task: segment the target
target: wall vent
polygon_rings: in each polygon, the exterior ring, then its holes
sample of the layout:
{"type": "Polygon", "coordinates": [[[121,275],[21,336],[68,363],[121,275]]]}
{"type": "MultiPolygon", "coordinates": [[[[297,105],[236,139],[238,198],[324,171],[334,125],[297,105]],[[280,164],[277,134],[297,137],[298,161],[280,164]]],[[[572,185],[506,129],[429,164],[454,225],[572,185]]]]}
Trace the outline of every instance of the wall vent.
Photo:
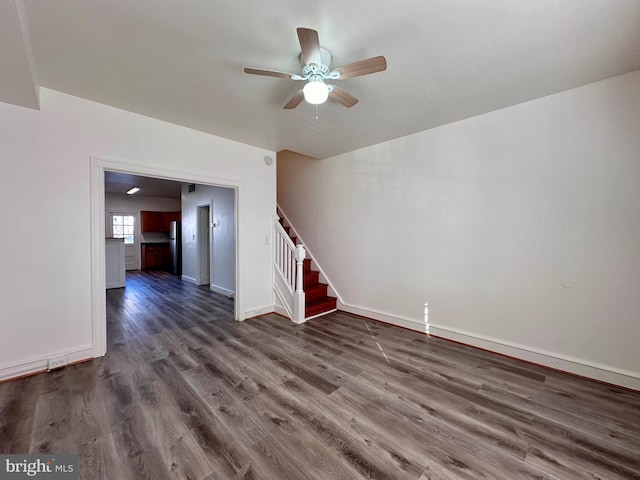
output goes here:
{"type": "Polygon", "coordinates": [[[189,184],[188,187],[188,192],[191,193],[195,192],[196,189],[196,185],[194,184],[189,184]]]}

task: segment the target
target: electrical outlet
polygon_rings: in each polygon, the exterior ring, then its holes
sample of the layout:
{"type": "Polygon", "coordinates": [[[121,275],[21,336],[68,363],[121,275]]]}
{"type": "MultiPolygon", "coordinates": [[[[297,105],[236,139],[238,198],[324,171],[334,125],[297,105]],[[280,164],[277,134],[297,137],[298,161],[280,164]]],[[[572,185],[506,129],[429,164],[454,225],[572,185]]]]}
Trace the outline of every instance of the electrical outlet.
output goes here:
{"type": "Polygon", "coordinates": [[[60,358],[50,359],[48,361],[48,369],[49,371],[55,369],[61,368],[66,366],[68,363],[67,357],[58,357],[60,358]]]}

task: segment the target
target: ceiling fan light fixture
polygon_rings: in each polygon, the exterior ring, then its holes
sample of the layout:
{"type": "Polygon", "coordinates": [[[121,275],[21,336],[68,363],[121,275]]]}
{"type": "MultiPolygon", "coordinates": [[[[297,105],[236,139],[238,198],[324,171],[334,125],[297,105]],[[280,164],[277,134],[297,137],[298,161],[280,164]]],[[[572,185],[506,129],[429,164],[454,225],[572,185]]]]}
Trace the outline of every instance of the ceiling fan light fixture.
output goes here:
{"type": "Polygon", "coordinates": [[[324,103],[328,99],[329,90],[328,86],[321,80],[317,80],[313,81],[310,81],[304,86],[303,91],[304,97],[307,102],[315,105],[324,103]]]}
{"type": "Polygon", "coordinates": [[[351,108],[358,103],[358,99],[335,84],[328,85],[323,82],[353,78],[387,70],[387,63],[383,55],[354,62],[332,69],[332,56],[330,51],[320,46],[318,32],[312,29],[300,27],[296,29],[301,50],[299,57],[301,68],[301,73],[289,73],[271,70],[252,68],[244,68],[244,72],[248,74],[286,78],[293,80],[307,82],[302,89],[298,90],[282,108],[289,110],[295,108],[304,100],[313,105],[323,104],[330,97],[332,101],[338,102],[347,108],[351,108]]]}

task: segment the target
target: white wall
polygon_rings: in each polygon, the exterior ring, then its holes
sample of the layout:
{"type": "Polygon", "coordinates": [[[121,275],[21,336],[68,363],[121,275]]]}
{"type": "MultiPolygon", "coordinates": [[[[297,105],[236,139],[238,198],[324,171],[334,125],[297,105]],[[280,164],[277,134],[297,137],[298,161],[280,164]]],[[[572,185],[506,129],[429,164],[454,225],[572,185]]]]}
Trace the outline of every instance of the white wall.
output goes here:
{"type": "Polygon", "coordinates": [[[640,71],[618,77],[320,161],[288,153],[278,154],[278,202],[339,293],[345,309],[424,331],[424,302],[429,302],[432,333],[604,380],[640,388],[640,356],[637,352],[640,335],[640,254],[640,71]]]}
{"type": "Polygon", "coordinates": [[[195,192],[188,193],[188,185],[182,185],[182,202],[183,208],[182,219],[183,275],[195,281],[198,277],[197,270],[198,254],[197,241],[197,210],[200,205],[210,205],[213,200],[213,213],[210,213],[219,226],[213,229],[212,249],[210,254],[211,264],[211,286],[219,292],[231,295],[235,293],[235,229],[235,189],[221,187],[197,185],[195,192]]]}
{"type": "Polygon", "coordinates": [[[11,226],[12,235],[3,235],[0,246],[2,267],[0,275],[0,378],[44,367],[43,359],[65,353],[73,359],[93,351],[92,338],[91,202],[90,155],[114,159],[187,177],[226,179],[241,186],[239,232],[242,238],[239,254],[244,262],[251,267],[251,275],[244,275],[243,315],[249,316],[273,308],[271,276],[271,247],[263,241],[270,234],[272,217],[275,212],[275,168],[265,165],[263,158],[276,153],[192,130],[50,90],[41,89],[41,111],[0,103],[0,224],[11,226]]]}

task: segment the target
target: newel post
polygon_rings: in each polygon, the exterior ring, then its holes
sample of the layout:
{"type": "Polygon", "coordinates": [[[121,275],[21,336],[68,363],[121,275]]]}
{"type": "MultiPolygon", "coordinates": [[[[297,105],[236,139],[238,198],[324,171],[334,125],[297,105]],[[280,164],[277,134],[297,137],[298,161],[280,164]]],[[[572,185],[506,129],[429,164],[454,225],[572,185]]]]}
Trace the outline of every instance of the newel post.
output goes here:
{"type": "Polygon", "coordinates": [[[296,280],[295,291],[296,293],[303,292],[303,262],[306,256],[305,247],[301,245],[297,245],[295,250],[296,270],[296,280]]]}
{"type": "Polygon", "coordinates": [[[292,320],[296,323],[303,323],[305,320],[305,294],[303,288],[303,262],[306,256],[305,247],[301,245],[297,245],[295,250],[296,272],[296,276],[294,298],[294,317],[292,320]]]}

